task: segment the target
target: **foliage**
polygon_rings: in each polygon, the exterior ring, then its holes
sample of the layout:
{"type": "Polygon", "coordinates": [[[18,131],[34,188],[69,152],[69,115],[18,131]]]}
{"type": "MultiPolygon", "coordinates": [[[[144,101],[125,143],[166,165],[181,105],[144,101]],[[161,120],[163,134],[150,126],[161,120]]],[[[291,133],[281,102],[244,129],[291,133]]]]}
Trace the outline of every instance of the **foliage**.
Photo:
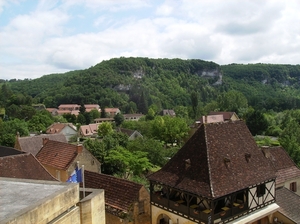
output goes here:
{"type": "Polygon", "coordinates": [[[113,128],[111,123],[109,122],[105,122],[101,123],[98,127],[98,135],[102,137],[104,137],[112,133],[113,132],[113,128]]]}
{"type": "Polygon", "coordinates": [[[246,124],[253,136],[263,134],[267,129],[269,125],[267,120],[262,112],[257,110],[253,110],[255,111],[249,111],[246,115],[246,124]]]}
{"type": "Polygon", "coordinates": [[[120,113],[119,113],[115,115],[114,118],[116,126],[120,126],[123,122],[124,120],[124,116],[120,113]]]}
{"type": "Polygon", "coordinates": [[[28,136],[29,134],[28,126],[26,122],[24,120],[14,119],[15,120],[4,121],[0,120],[0,145],[11,147],[14,147],[16,136],[18,134],[21,136],[28,136]]]}

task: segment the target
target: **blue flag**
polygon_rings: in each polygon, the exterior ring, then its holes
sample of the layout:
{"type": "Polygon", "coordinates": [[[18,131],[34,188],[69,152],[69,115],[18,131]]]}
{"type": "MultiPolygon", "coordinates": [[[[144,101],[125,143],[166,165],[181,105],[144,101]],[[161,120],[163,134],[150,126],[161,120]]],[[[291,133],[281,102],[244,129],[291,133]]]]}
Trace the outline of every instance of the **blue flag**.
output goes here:
{"type": "Polygon", "coordinates": [[[70,176],[67,181],[68,182],[74,183],[78,183],[82,182],[82,171],[81,167],[79,170],[78,168],[77,166],[70,176]]]}

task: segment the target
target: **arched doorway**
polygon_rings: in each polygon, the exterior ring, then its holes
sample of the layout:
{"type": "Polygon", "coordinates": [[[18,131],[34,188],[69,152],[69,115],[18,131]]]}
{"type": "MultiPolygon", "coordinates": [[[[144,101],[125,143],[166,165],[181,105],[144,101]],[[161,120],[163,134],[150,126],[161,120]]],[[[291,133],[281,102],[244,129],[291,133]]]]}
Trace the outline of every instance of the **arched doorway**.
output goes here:
{"type": "Polygon", "coordinates": [[[157,222],[155,223],[160,224],[171,224],[173,223],[169,216],[165,214],[160,214],[157,219],[157,222]]]}

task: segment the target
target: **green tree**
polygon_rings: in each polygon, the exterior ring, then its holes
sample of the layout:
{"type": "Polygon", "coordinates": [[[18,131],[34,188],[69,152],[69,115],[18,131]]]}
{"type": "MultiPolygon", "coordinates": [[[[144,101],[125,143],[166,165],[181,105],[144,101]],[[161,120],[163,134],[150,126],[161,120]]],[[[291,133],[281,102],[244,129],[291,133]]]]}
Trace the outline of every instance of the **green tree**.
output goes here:
{"type": "Polygon", "coordinates": [[[238,113],[239,109],[248,107],[248,103],[247,99],[241,92],[233,90],[227,92],[225,92],[217,98],[218,104],[220,108],[221,111],[230,111],[238,113]]]}
{"type": "Polygon", "coordinates": [[[13,147],[14,147],[16,136],[18,134],[21,136],[28,136],[29,134],[28,126],[26,122],[23,120],[16,119],[7,121],[4,122],[0,120],[0,133],[2,133],[0,136],[0,145],[4,146],[13,147]]]}
{"type": "Polygon", "coordinates": [[[190,98],[191,98],[192,107],[193,113],[194,114],[193,118],[196,118],[198,115],[197,111],[199,102],[199,96],[197,95],[200,95],[196,92],[194,90],[191,94],[190,98]]]}
{"type": "Polygon", "coordinates": [[[120,126],[123,122],[124,120],[124,116],[120,113],[119,113],[115,115],[114,118],[116,126],[120,126]]]}
{"type": "Polygon", "coordinates": [[[45,133],[48,127],[52,124],[53,124],[53,120],[48,116],[46,114],[40,113],[38,113],[32,117],[28,122],[28,127],[30,131],[35,132],[43,132],[45,133]]]}
{"type": "Polygon", "coordinates": [[[93,120],[97,118],[100,118],[100,112],[98,110],[94,109],[93,108],[90,112],[90,115],[92,119],[93,120]]]}
{"type": "Polygon", "coordinates": [[[263,134],[268,128],[268,122],[263,113],[257,110],[249,112],[246,116],[246,124],[253,136],[263,134]]]}
{"type": "Polygon", "coordinates": [[[111,123],[109,122],[105,122],[101,123],[98,127],[98,135],[102,137],[104,137],[108,135],[113,133],[113,128],[111,123]]]}

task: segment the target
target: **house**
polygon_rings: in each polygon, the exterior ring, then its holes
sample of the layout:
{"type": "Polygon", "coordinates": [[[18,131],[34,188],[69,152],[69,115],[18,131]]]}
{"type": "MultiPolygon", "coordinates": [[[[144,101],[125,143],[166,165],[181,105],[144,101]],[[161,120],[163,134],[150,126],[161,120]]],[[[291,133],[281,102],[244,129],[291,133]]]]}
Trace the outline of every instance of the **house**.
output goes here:
{"type": "Polygon", "coordinates": [[[123,133],[128,136],[129,141],[130,140],[133,140],[139,137],[143,137],[141,133],[136,130],[132,130],[123,128],[117,128],[116,131],[119,132],[123,133]]]}
{"type": "Polygon", "coordinates": [[[73,136],[77,136],[77,130],[75,126],[71,123],[54,123],[49,127],[47,128],[46,133],[49,134],[55,134],[60,133],[64,135],[66,137],[67,141],[70,141],[73,136]]]}
{"type": "Polygon", "coordinates": [[[196,122],[196,126],[199,126],[201,124],[208,123],[212,123],[223,122],[224,120],[224,119],[223,115],[219,114],[217,115],[211,115],[203,116],[199,119],[196,122]]]}
{"type": "Polygon", "coordinates": [[[40,163],[31,153],[21,153],[23,154],[9,155],[11,156],[0,157],[0,177],[17,178],[24,179],[45,180],[54,181],[58,181],[55,177],[50,174],[40,163]]]}
{"type": "Polygon", "coordinates": [[[67,143],[67,141],[66,137],[62,134],[40,134],[42,135],[33,136],[21,137],[18,135],[17,135],[14,148],[24,152],[29,152],[35,156],[38,152],[43,146],[43,139],[46,138],[50,140],[52,140],[67,143]]]}
{"type": "Polygon", "coordinates": [[[113,118],[115,115],[121,112],[119,109],[120,108],[105,108],[105,110],[104,108],[105,112],[108,116],[109,117],[113,118]]]}
{"type": "Polygon", "coordinates": [[[274,214],[279,208],[275,200],[275,186],[276,174],[270,162],[259,149],[244,121],[239,120],[226,122],[202,124],[194,134],[178,152],[171,158],[167,164],[158,171],[148,176],[150,183],[150,188],[152,223],[236,223],[240,224],[251,223],[271,223],[267,220],[272,220],[274,214]]]}
{"type": "Polygon", "coordinates": [[[84,107],[86,108],[86,112],[90,112],[92,110],[96,110],[100,112],[100,106],[97,104],[85,104],[84,107]]]}
{"type": "Polygon", "coordinates": [[[160,113],[160,115],[164,116],[169,115],[167,116],[175,117],[176,115],[175,111],[173,110],[167,109],[163,109],[160,113]]]}
{"type": "Polygon", "coordinates": [[[138,121],[141,117],[145,116],[142,114],[123,114],[124,120],[127,121],[138,121]]]}
{"type": "Polygon", "coordinates": [[[93,120],[95,121],[94,122],[98,124],[104,123],[105,122],[109,122],[114,123],[114,121],[115,123],[114,118],[97,118],[93,120]]]}
{"type": "Polygon", "coordinates": [[[40,224],[45,223],[66,224],[70,223],[75,224],[105,224],[104,191],[97,189],[86,189],[87,196],[83,198],[79,196],[81,192],[78,183],[64,183],[56,181],[51,181],[31,180],[12,178],[4,178],[0,177],[0,199],[1,203],[0,210],[0,223],[3,224],[29,223],[40,224]]]}
{"type": "Polygon", "coordinates": [[[150,224],[150,196],[148,191],[143,185],[127,180],[104,174],[100,174],[95,172],[91,172],[86,170],[84,172],[85,186],[89,188],[100,189],[104,189],[105,193],[105,200],[106,222],[108,224],[128,223],[141,224],[150,224]]]}
{"type": "Polygon", "coordinates": [[[231,120],[232,121],[239,120],[239,118],[235,112],[218,112],[212,111],[207,115],[223,115],[223,117],[224,121],[227,121],[231,120]]]}
{"type": "Polygon", "coordinates": [[[300,222],[300,214],[299,210],[300,206],[300,196],[296,194],[292,191],[284,187],[281,187],[276,190],[276,203],[280,206],[279,211],[274,214],[273,223],[275,224],[292,223],[299,224],[300,222]]]}
{"type": "Polygon", "coordinates": [[[36,155],[36,157],[39,161],[48,171],[50,173],[58,179],[63,182],[67,181],[71,174],[79,163],[79,166],[84,165],[84,169],[99,173],[101,170],[101,165],[99,161],[86,149],[81,145],[76,145],[55,141],[47,139],[43,139],[44,143],[41,149],[36,155]]]}
{"type": "Polygon", "coordinates": [[[276,173],[277,178],[276,179],[276,188],[284,187],[294,192],[300,196],[300,170],[287,153],[285,149],[284,148],[280,146],[275,146],[277,147],[261,147],[262,151],[267,159],[271,162],[276,173]]]}
{"type": "Polygon", "coordinates": [[[100,124],[90,124],[88,125],[81,125],[79,131],[79,135],[83,137],[94,137],[98,135],[98,125],[100,124]]]}
{"type": "Polygon", "coordinates": [[[58,109],[56,108],[46,108],[47,111],[51,113],[52,116],[54,116],[58,115],[58,109]]]}

